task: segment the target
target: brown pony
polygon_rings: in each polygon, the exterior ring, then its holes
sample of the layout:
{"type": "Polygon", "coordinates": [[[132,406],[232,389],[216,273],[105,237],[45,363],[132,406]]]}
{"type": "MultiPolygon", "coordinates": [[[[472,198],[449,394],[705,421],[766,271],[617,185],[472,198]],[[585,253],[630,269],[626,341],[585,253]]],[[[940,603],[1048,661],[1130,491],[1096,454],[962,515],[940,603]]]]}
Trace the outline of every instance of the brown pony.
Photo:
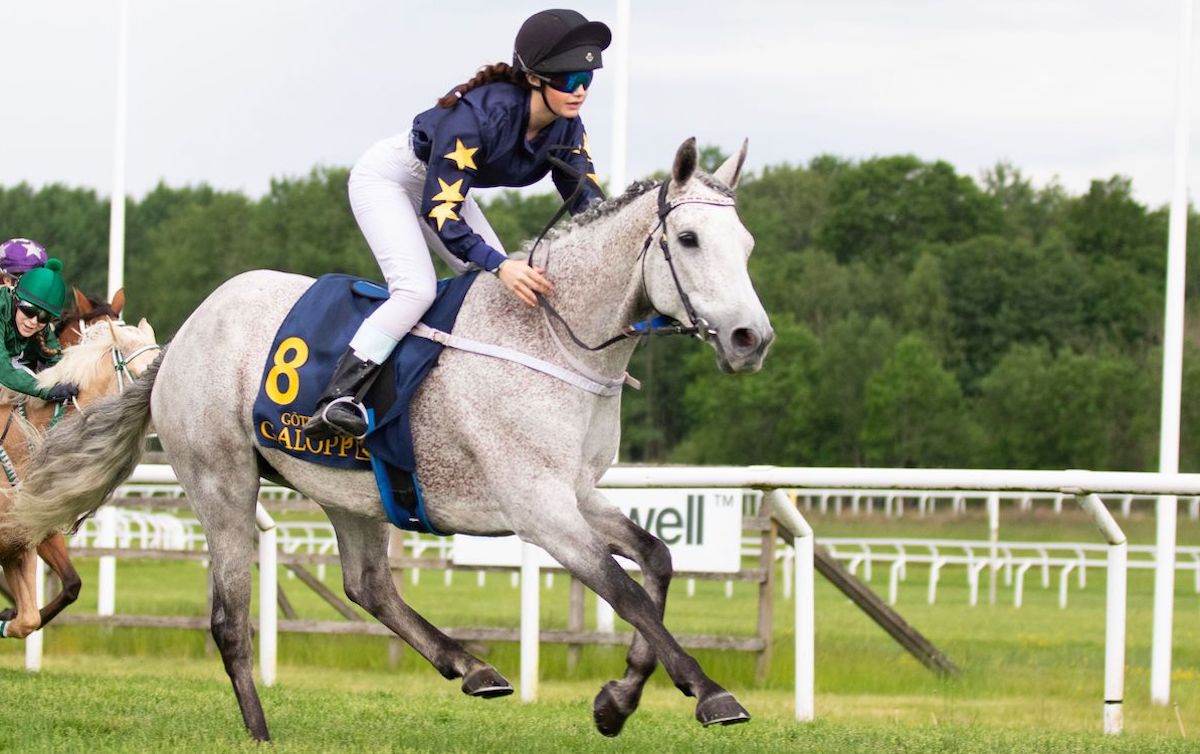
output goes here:
{"type": "MultiPolygon", "coordinates": [[[[111,302],[85,294],[76,287],[72,287],[74,305],[54,327],[61,347],[66,349],[79,343],[87,326],[104,321],[119,321],[125,302],[123,288],[116,292],[111,302]]],[[[58,532],[38,546],[37,553],[50,567],[61,581],[61,588],[52,600],[41,610],[41,625],[45,624],[77,599],[82,583],[68,556],[64,536],[58,532]]],[[[27,417],[29,423],[18,420],[14,410],[20,398],[0,404],[0,445],[8,454],[19,477],[24,468],[30,439],[27,435],[30,425],[42,430],[48,428],[54,412],[47,413],[39,407],[27,406],[32,411],[27,417]]],[[[16,615],[16,607],[0,610],[0,620],[10,621],[16,615]]],[[[15,604],[18,599],[4,582],[0,588],[15,604]]]]}
{"type": "MultiPolygon", "coordinates": [[[[123,305],[123,295],[114,296],[114,306],[104,304],[99,307],[76,291],[76,301],[91,304],[74,318],[76,328],[64,330],[66,339],[75,338],[61,361],[38,375],[39,383],[48,385],[63,381],[76,382],[81,392],[68,408],[82,410],[96,399],[117,393],[156,357],[158,349],[152,328],[143,319],[136,328],[115,319],[123,305]],[[78,327],[78,323],[90,321],[92,327],[78,327]],[[97,325],[107,319],[107,326],[97,325]]],[[[16,606],[0,611],[0,620],[5,622],[2,637],[22,638],[51,620],[77,598],[82,583],[69,558],[63,534],[55,532],[37,545],[36,551],[62,581],[62,588],[44,608],[37,610],[34,550],[18,543],[0,541],[0,564],[16,606]]],[[[0,404],[0,444],[9,458],[9,470],[19,479],[23,478],[32,444],[50,427],[60,410],[58,406],[32,397],[15,397],[10,394],[9,400],[0,404]]],[[[12,487],[0,489],[0,516],[7,510],[12,487]]]]}

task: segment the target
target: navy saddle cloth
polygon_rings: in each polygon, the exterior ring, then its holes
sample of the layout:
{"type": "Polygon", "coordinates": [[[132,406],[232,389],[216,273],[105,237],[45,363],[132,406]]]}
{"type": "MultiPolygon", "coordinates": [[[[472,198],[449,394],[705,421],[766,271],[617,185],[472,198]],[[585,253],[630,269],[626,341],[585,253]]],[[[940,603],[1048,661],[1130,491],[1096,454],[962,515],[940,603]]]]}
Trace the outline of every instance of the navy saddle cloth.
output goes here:
{"type": "MultiPolygon", "coordinates": [[[[340,273],[321,276],[297,301],[277,331],[263,373],[261,384],[252,412],[259,444],[316,464],[343,469],[374,470],[387,511],[394,524],[405,528],[432,531],[421,505],[419,484],[416,479],[409,410],[410,400],[428,372],[435,365],[444,346],[426,338],[404,337],[365,398],[373,423],[364,441],[341,437],[314,443],[300,434],[327,385],[336,364],[359,326],[388,296],[386,289],[376,283],[340,273]],[[405,511],[394,511],[388,504],[398,502],[405,511]]],[[[447,332],[452,330],[463,301],[478,273],[474,272],[439,282],[436,301],[421,320],[429,326],[447,332]]]]}

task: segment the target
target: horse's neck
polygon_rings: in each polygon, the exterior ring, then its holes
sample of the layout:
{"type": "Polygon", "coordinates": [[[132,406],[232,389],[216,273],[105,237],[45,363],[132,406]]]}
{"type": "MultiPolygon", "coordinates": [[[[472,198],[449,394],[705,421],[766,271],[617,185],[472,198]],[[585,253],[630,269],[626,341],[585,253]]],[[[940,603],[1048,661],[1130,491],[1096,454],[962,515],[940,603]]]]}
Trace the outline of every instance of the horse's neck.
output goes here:
{"type": "MultiPolygon", "coordinates": [[[[585,225],[572,229],[553,239],[546,251],[547,257],[535,256],[534,264],[547,264],[548,274],[556,288],[550,300],[578,338],[589,345],[595,346],[609,339],[646,314],[639,265],[639,256],[644,240],[654,227],[656,218],[652,193],[637,198],[610,216],[598,218],[585,225]]],[[[577,347],[559,323],[553,328],[572,355],[610,375],[624,370],[632,353],[633,341],[593,354],[577,347]]]]}

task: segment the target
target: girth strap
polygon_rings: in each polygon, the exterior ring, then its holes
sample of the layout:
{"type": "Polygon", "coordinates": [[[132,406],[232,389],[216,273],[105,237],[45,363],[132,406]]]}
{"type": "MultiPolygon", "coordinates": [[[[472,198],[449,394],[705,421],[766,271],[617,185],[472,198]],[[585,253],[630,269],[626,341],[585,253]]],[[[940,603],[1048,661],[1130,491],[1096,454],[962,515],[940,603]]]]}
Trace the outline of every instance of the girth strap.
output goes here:
{"type": "Polygon", "coordinates": [[[599,382],[551,363],[521,352],[505,347],[481,342],[453,335],[431,327],[423,323],[419,323],[410,330],[411,335],[432,340],[447,347],[514,362],[556,378],[586,392],[606,397],[619,395],[629,378],[625,375],[618,379],[599,382]]]}

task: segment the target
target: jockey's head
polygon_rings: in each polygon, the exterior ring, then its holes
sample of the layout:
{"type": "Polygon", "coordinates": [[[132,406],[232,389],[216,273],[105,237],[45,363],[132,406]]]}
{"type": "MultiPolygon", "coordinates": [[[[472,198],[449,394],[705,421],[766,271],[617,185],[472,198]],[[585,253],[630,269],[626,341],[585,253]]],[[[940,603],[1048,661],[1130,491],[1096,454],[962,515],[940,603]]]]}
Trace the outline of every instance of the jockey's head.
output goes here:
{"type": "Polygon", "coordinates": [[[557,9],[538,12],[525,21],[515,38],[513,61],[514,68],[561,92],[571,93],[582,87],[585,91],[592,80],[592,72],[602,66],[601,52],[611,44],[611,31],[605,24],[588,20],[581,14],[573,10],[557,9]]]}
{"type": "Polygon", "coordinates": [[[12,286],[26,272],[32,269],[44,266],[48,257],[44,246],[36,241],[24,238],[15,238],[4,242],[0,247],[0,274],[3,278],[2,284],[12,286]]]}
{"type": "Polygon", "coordinates": [[[46,261],[45,266],[34,268],[21,276],[13,292],[19,312],[25,314],[27,318],[35,318],[44,323],[49,323],[62,317],[66,296],[66,286],[61,273],[63,266],[61,261],[55,258],[51,258],[46,261]]]}

